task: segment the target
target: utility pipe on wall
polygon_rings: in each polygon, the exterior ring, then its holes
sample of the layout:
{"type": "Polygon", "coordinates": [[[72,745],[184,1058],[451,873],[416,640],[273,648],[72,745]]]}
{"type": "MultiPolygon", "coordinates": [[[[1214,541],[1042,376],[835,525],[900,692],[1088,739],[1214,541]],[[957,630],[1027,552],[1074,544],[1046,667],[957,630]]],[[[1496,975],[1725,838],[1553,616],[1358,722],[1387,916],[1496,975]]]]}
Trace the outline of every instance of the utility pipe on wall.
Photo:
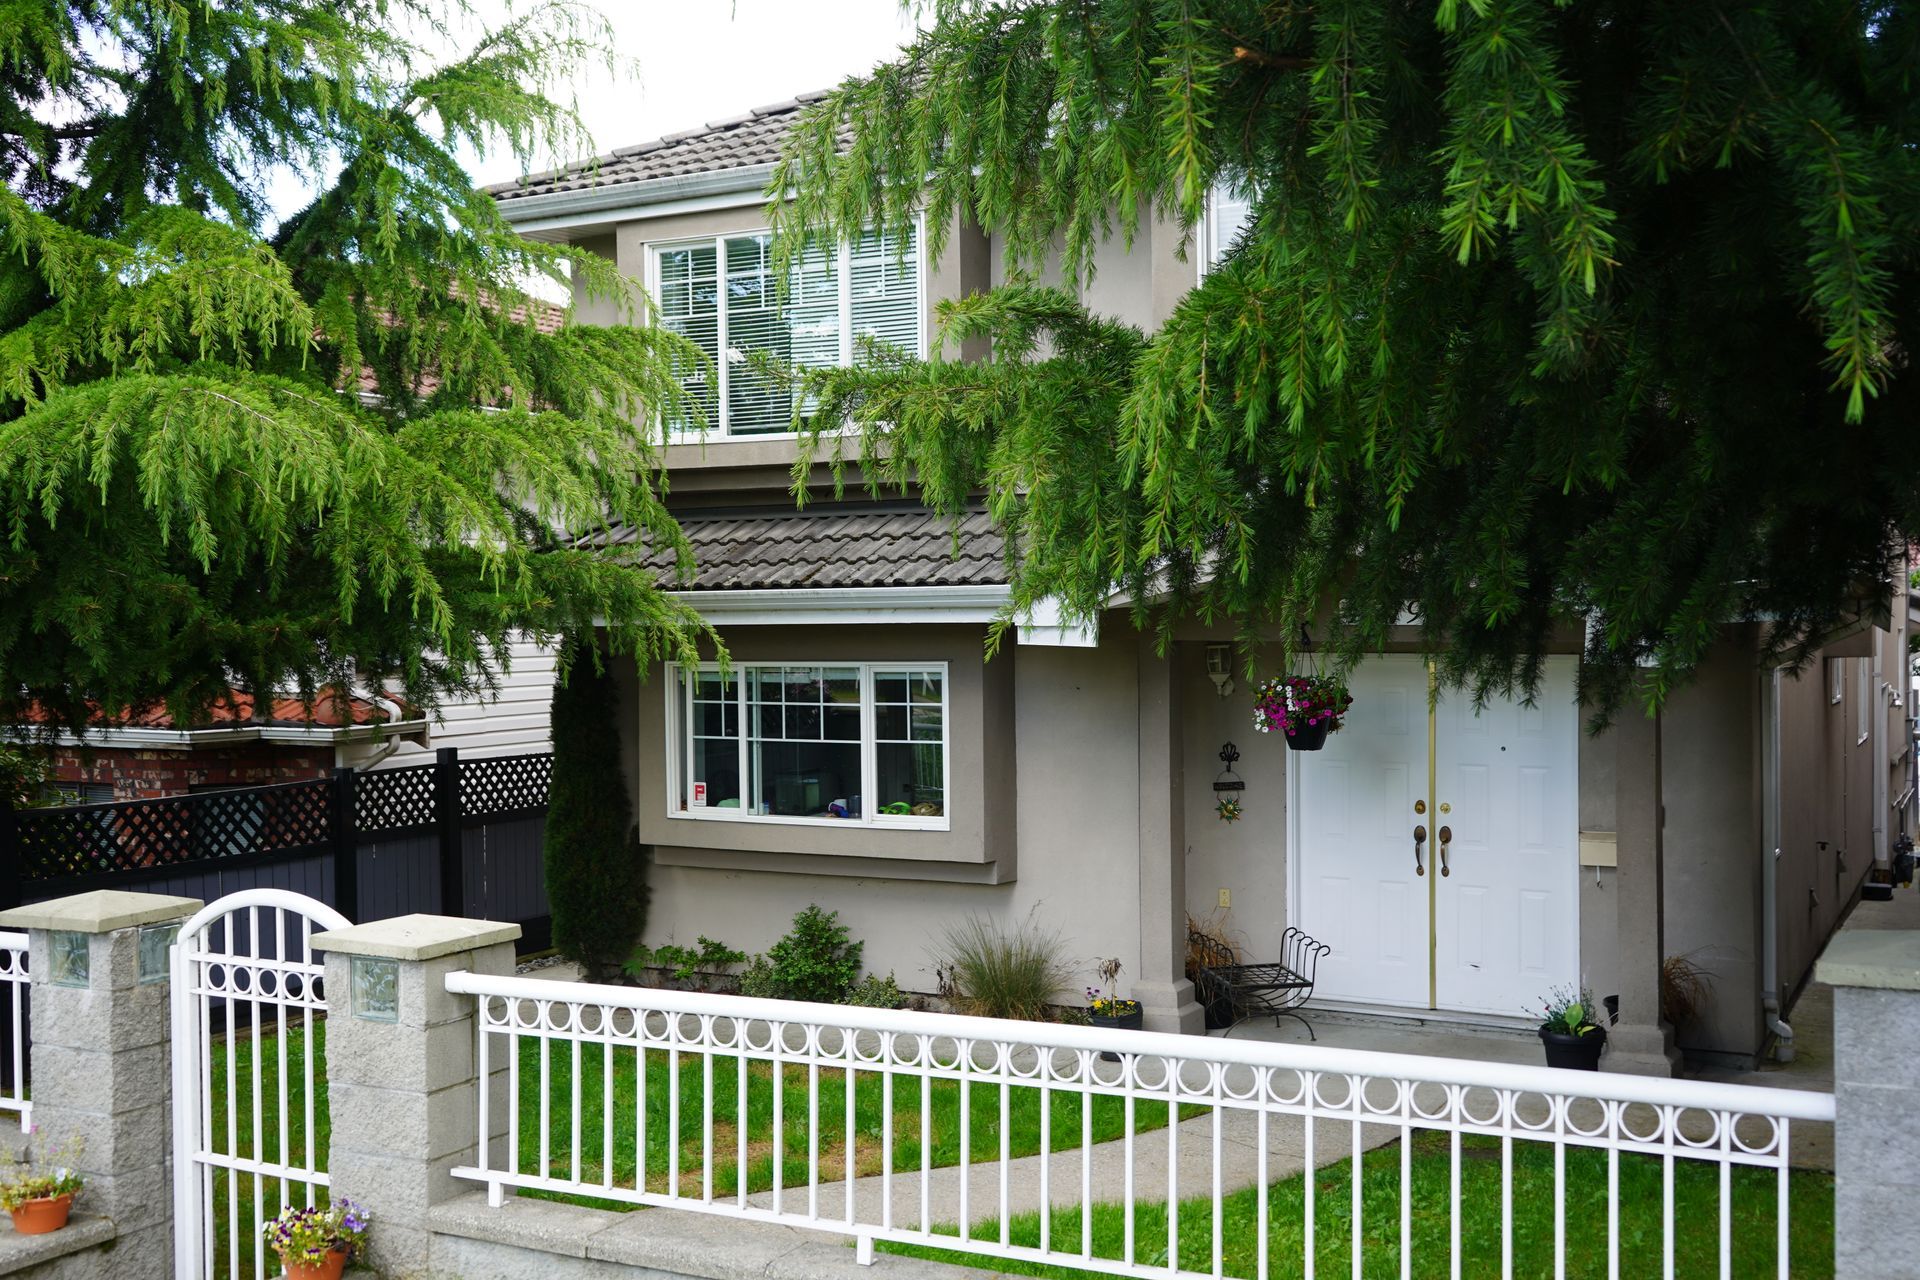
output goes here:
{"type": "Polygon", "coordinates": [[[1775,1035],[1774,1056],[1782,1063],[1794,1061],[1794,1031],[1782,1016],[1778,972],[1778,866],[1782,847],[1781,744],[1780,711],[1782,676],[1777,668],[1768,673],[1763,687],[1761,735],[1763,758],[1763,907],[1762,938],[1763,966],[1763,1005],[1767,1028],[1775,1035]]]}

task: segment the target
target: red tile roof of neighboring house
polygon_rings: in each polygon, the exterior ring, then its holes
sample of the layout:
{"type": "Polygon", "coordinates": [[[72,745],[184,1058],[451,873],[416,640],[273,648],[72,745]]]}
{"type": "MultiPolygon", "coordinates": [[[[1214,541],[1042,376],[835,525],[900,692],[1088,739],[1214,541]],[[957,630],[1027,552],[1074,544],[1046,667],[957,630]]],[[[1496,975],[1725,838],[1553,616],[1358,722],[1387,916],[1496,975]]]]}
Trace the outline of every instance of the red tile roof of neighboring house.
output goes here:
{"type": "MultiPolygon", "coordinates": [[[[295,696],[273,696],[268,702],[261,719],[255,721],[255,698],[249,693],[233,689],[210,709],[208,715],[199,723],[184,727],[194,729],[254,726],[338,728],[379,725],[395,721],[389,709],[370,698],[358,695],[341,696],[330,690],[320,691],[311,709],[295,696]]],[[[153,704],[143,707],[126,709],[119,715],[96,714],[92,721],[99,727],[172,730],[178,728],[163,704],[153,704]]],[[[45,723],[49,717],[39,707],[28,710],[24,719],[31,724],[45,723]]],[[[419,718],[402,706],[402,720],[419,718]]]]}

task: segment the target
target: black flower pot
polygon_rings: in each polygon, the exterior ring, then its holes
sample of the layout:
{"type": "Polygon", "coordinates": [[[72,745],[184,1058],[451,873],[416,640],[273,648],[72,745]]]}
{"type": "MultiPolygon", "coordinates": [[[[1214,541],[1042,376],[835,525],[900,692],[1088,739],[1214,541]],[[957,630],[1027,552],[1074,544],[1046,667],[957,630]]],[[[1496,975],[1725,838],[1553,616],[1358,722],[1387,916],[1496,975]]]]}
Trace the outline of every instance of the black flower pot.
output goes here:
{"type": "MultiPolygon", "coordinates": [[[[1136,1001],[1128,1012],[1119,1014],[1101,1014],[1089,1012],[1090,1025],[1097,1027],[1136,1030],[1143,1030],[1144,1010],[1136,1001]]],[[[1102,1052],[1099,1057],[1105,1061],[1119,1061],[1119,1055],[1111,1052],[1102,1052]]]]}
{"type": "Polygon", "coordinates": [[[1289,728],[1285,735],[1287,746],[1293,750],[1308,751],[1317,751],[1324,747],[1330,728],[1328,721],[1323,719],[1313,724],[1305,724],[1289,728]]]}
{"type": "Polygon", "coordinates": [[[1546,1064],[1550,1067],[1591,1071],[1597,1071],[1606,1040],[1606,1030],[1596,1026],[1584,1034],[1576,1035],[1540,1028],[1539,1035],[1545,1048],[1546,1064]]]}

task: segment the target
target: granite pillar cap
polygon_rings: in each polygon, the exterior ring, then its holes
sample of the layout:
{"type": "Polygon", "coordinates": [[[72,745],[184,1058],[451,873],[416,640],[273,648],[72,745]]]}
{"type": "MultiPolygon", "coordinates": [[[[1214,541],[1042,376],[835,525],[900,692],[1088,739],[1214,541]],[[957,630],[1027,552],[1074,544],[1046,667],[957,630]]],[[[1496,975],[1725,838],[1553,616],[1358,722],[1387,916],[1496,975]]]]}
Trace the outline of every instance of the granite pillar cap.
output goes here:
{"type": "Polygon", "coordinates": [[[1833,986],[1920,992],[1920,931],[1854,929],[1842,931],[1831,940],[1815,966],[1815,979],[1833,986]]]}
{"type": "Polygon", "coordinates": [[[150,924],[185,920],[205,905],[201,899],[121,890],[99,890],[22,906],[0,912],[0,928],[31,929],[99,934],[150,924]]]}
{"type": "Polygon", "coordinates": [[[518,940],[523,934],[519,924],[422,914],[414,914],[312,934],[311,943],[315,950],[409,961],[423,961],[518,940]]]}

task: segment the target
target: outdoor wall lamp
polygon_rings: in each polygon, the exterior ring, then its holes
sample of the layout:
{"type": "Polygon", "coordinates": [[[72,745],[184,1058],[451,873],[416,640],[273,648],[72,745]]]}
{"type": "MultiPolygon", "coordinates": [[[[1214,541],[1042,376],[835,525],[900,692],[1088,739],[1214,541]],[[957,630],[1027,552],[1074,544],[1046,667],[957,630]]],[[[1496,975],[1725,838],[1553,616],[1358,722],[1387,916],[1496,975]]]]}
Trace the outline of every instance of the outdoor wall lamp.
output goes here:
{"type": "Polygon", "coordinates": [[[1232,645],[1224,642],[1210,642],[1206,647],[1207,672],[1221,698],[1225,698],[1233,692],[1234,686],[1232,675],[1232,645]]]}

